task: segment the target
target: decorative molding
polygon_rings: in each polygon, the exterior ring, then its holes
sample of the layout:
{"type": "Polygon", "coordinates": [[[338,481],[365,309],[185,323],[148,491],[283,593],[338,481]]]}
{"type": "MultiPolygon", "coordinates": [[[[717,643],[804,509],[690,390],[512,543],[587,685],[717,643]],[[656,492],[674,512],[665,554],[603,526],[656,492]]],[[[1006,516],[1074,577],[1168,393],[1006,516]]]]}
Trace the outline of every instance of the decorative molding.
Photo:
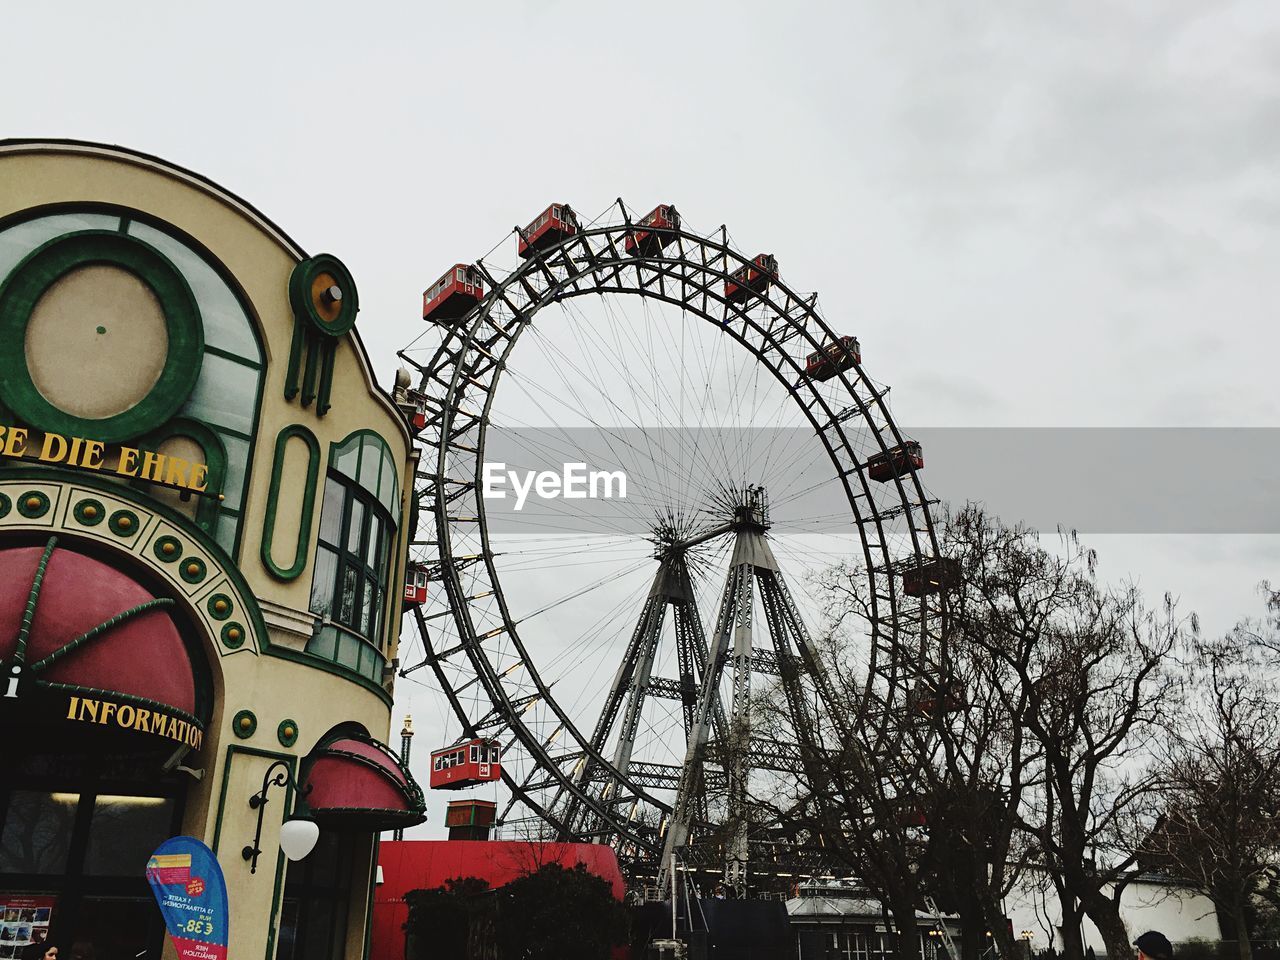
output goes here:
{"type": "Polygon", "coordinates": [[[239,739],[247,739],[253,736],[257,729],[258,722],[254,713],[247,709],[242,709],[235,714],[232,721],[232,731],[239,739]]]}
{"type": "Polygon", "coordinates": [[[321,456],[319,443],[309,429],[297,423],[282,428],[276,439],[273,464],[263,523],[260,554],[263,564],[275,578],[286,581],[295,580],[307,566],[321,456]],[[301,496],[301,510],[294,556],[288,568],[279,566],[272,556],[275,528],[277,523],[282,480],[288,441],[294,438],[300,439],[307,445],[308,457],[306,480],[301,496]]]}
{"type": "Polygon", "coordinates": [[[299,733],[298,724],[293,719],[284,719],[279,724],[277,730],[277,738],[281,745],[287,748],[293,747],[298,739],[299,733]]]}
{"type": "Polygon", "coordinates": [[[0,343],[23,343],[28,322],[39,300],[55,282],[81,265],[106,263],[130,272],[144,282],[159,301],[167,329],[168,353],[158,380],[145,397],[126,411],[100,419],[86,419],[63,411],[47,400],[32,381],[24,350],[10,350],[0,353],[0,398],[23,421],[45,431],[74,436],[90,436],[106,443],[115,443],[143,435],[171,418],[192,393],[203,361],[204,333],[198,307],[186,279],[164,255],[140,239],[116,231],[90,230],[64,234],[36,248],[17,265],[0,286],[0,343]]]}

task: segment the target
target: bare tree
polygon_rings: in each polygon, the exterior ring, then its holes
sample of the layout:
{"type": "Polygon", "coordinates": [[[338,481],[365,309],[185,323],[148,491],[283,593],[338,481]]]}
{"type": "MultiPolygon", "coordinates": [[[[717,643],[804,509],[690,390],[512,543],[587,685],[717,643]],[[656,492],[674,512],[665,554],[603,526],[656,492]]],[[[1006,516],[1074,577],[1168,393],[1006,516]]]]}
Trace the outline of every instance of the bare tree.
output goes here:
{"type": "Polygon", "coordinates": [[[1251,960],[1252,900],[1272,885],[1280,852],[1280,695],[1270,662],[1257,655],[1258,626],[1244,623],[1223,641],[1197,646],[1194,666],[1195,692],[1189,707],[1170,731],[1169,788],[1163,816],[1144,846],[1143,856],[1151,866],[1162,868],[1207,895],[1215,904],[1226,938],[1238,941],[1241,960],[1251,960]]]}

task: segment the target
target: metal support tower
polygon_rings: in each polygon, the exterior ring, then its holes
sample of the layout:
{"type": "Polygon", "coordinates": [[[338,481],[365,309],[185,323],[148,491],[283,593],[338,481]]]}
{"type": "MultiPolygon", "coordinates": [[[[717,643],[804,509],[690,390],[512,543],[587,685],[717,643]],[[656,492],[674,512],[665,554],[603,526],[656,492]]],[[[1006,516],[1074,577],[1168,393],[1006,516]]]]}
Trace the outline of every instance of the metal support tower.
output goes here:
{"type": "MultiPolygon", "coordinates": [[[[412,717],[406,714],[401,732],[401,746],[400,757],[401,763],[405,770],[409,770],[409,764],[412,738],[414,734],[412,727],[412,717]]],[[[393,832],[393,839],[398,841],[404,839],[404,831],[402,827],[398,827],[393,832]]]]}

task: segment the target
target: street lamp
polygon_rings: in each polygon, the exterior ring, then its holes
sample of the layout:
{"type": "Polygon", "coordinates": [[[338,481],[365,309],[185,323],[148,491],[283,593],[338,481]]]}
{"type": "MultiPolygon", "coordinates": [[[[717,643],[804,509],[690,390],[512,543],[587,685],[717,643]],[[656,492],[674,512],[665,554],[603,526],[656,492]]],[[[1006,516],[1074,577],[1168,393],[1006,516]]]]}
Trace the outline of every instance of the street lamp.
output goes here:
{"type": "MultiPolygon", "coordinates": [[[[257,822],[253,842],[242,849],[242,857],[251,864],[251,874],[256,873],[256,866],[261,850],[260,845],[265,806],[269,800],[268,794],[270,787],[291,785],[298,789],[288,761],[281,759],[272,763],[264,774],[261,790],[249,799],[249,808],[257,810],[257,822]]],[[[298,813],[296,809],[282,824],[279,837],[280,849],[291,862],[305,858],[314,848],[319,838],[319,825],[309,816],[298,813]]],[[[306,791],[299,791],[300,800],[310,788],[306,791]]]]}

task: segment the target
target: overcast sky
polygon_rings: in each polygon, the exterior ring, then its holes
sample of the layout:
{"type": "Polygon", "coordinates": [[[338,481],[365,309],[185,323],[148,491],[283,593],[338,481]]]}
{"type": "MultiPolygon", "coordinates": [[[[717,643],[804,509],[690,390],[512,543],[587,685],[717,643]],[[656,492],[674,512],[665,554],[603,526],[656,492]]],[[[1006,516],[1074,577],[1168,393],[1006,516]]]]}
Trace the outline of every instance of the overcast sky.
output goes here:
{"type": "MultiPolygon", "coordinates": [[[[476,258],[554,199],[595,214],[620,195],[639,210],[670,201],[699,229],[726,224],[740,249],[774,251],[793,287],[818,291],[825,317],[862,338],[864,363],[893,388],[898,422],[910,426],[1277,426],[1280,280],[1280,5],[1273,2],[716,4],[650,3],[325,4],[23,3],[6,7],[0,77],[0,135],[77,138],[126,145],[195,169],[259,207],[310,252],[332,251],[351,267],[361,291],[360,332],[386,384],[395,366],[394,351],[420,333],[420,292],[450,264],[476,258]]],[[[1276,573],[1280,551],[1275,537],[1094,536],[1107,576],[1133,575],[1154,591],[1170,589],[1214,631],[1259,608],[1253,584],[1276,573]]],[[[1247,463],[1223,472],[1222,497],[1252,483],[1247,463]]]]}

